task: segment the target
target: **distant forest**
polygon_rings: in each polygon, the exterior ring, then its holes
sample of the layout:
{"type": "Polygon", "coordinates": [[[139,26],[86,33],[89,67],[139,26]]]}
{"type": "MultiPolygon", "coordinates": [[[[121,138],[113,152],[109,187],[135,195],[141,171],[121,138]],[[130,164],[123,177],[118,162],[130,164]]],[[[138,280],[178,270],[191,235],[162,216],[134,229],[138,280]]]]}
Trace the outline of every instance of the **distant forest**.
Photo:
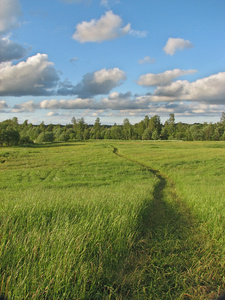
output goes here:
{"type": "Polygon", "coordinates": [[[79,119],[73,117],[70,124],[66,125],[54,124],[45,125],[43,121],[40,125],[34,125],[26,120],[23,124],[19,124],[17,117],[0,122],[0,145],[3,146],[30,145],[34,143],[59,142],[65,142],[77,140],[102,139],[136,140],[173,140],[196,141],[225,141],[225,114],[223,111],[220,122],[214,123],[203,123],[187,124],[180,122],[176,124],[174,114],[170,114],[169,119],[163,124],[162,124],[158,115],[151,117],[147,116],[141,121],[133,125],[130,122],[128,118],[125,118],[122,125],[101,125],[99,116],[95,121],[94,125],[90,125],[86,124],[83,118],[79,119]]]}

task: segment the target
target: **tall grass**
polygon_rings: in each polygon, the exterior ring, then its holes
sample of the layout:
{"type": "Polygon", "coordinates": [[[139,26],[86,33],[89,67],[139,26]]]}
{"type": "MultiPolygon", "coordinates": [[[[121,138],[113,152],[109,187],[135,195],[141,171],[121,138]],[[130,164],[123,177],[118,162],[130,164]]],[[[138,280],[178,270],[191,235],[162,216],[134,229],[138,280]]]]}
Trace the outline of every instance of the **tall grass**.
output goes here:
{"type": "Polygon", "coordinates": [[[0,246],[0,293],[7,295],[9,299],[209,299],[219,294],[225,287],[224,269],[225,265],[224,246],[224,220],[225,214],[223,201],[224,183],[224,143],[201,143],[113,141],[98,141],[83,143],[47,145],[26,148],[3,148],[0,152],[0,246]]]}
{"type": "MultiPolygon", "coordinates": [[[[165,178],[173,180],[174,186],[174,194],[186,207],[191,214],[192,222],[195,229],[187,239],[190,244],[188,258],[190,262],[187,276],[184,280],[190,283],[186,288],[187,294],[196,299],[212,299],[216,291],[225,290],[225,279],[224,275],[225,263],[225,208],[224,201],[225,189],[224,185],[225,179],[225,142],[143,142],[137,143],[132,141],[129,145],[121,144],[120,148],[122,155],[128,158],[133,159],[157,169],[164,174],[165,178]],[[191,249],[195,249],[192,253],[191,249]]],[[[169,192],[164,199],[168,204],[168,199],[169,192]]],[[[174,197],[172,197],[171,205],[174,201],[174,197]]]]}
{"type": "Polygon", "coordinates": [[[84,145],[76,144],[70,147],[42,148],[25,150],[17,148],[11,151],[1,171],[1,292],[14,299],[98,299],[115,294],[127,293],[127,288],[122,292],[123,278],[119,274],[125,272],[127,261],[139,236],[142,215],[147,201],[151,201],[153,187],[156,179],[149,174],[145,174],[140,166],[129,163],[114,155],[110,147],[92,144],[84,145]]]}

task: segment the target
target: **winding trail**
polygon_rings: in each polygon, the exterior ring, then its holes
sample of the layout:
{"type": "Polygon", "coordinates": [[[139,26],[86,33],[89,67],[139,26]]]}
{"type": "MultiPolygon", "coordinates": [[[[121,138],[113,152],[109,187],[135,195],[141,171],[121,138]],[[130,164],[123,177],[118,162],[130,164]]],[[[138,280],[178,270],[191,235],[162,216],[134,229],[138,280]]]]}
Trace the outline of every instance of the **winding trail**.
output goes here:
{"type": "Polygon", "coordinates": [[[149,211],[149,221],[155,228],[159,225],[161,229],[164,224],[167,228],[169,223],[177,223],[178,219],[180,224],[176,224],[176,229],[173,225],[171,229],[174,232],[181,229],[184,233],[188,229],[192,228],[196,225],[196,221],[189,210],[186,205],[179,197],[176,192],[176,187],[174,181],[166,175],[161,172],[146,165],[138,161],[123,155],[119,153],[119,150],[112,145],[114,154],[124,159],[132,162],[140,166],[145,170],[153,174],[158,180],[158,182],[155,186],[153,193],[153,201],[150,206],[149,211]]]}
{"type": "MultiPolygon", "coordinates": [[[[177,196],[175,183],[166,175],[155,169],[124,155],[120,154],[118,149],[112,146],[114,154],[124,159],[132,162],[140,166],[154,175],[157,179],[152,195],[150,195],[143,207],[142,215],[140,217],[140,234],[135,251],[133,252],[129,261],[131,273],[123,275],[126,277],[132,277],[132,281],[141,278],[145,278],[145,280],[139,283],[138,290],[144,289],[146,299],[200,299],[195,297],[195,293],[199,292],[194,283],[186,282],[187,278],[191,277],[192,272],[198,265],[199,261],[204,254],[200,251],[201,247],[201,242],[198,231],[198,222],[191,213],[184,202],[177,196]],[[161,290],[161,294],[153,294],[157,293],[161,290]],[[157,289],[153,287],[157,284],[157,289]]],[[[201,291],[201,295],[208,291],[201,291]]]]}

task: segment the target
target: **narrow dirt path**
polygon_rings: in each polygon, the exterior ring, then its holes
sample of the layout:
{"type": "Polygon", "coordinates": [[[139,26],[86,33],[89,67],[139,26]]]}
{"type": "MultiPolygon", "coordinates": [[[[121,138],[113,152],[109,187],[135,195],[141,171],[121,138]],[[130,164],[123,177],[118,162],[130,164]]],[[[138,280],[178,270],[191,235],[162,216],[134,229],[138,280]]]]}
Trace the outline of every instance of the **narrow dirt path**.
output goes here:
{"type": "MultiPolygon", "coordinates": [[[[158,179],[153,192],[140,217],[140,238],[137,242],[137,247],[128,260],[129,268],[129,272],[124,276],[128,285],[136,285],[137,294],[143,294],[143,299],[212,299],[209,295],[215,295],[210,287],[200,278],[201,274],[201,269],[204,269],[204,248],[202,245],[202,238],[204,238],[204,233],[199,228],[199,224],[185,204],[177,195],[175,183],[169,177],[157,170],[135,160],[120,154],[118,149],[113,146],[113,154],[139,165],[154,175],[158,179]]],[[[135,294],[130,297],[135,299],[135,294]]]]}
{"type": "Polygon", "coordinates": [[[118,149],[112,146],[113,148],[113,153],[118,156],[124,159],[132,162],[140,166],[145,170],[153,174],[158,180],[158,182],[155,187],[153,193],[153,202],[151,205],[151,220],[148,221],[155,224],[153,225],[159,225],[162,227],[165,220],[167,227],[171,220],[173,222],[178,219],[178,215],[181,214],[182,220],[183,221],[179,220],[179,228],[183,223],[183,226],[188,227],[188,229],[194,225],[196,225],[196,221],[187,207],[178,196],[176,192],[176,187],[174,181],[166,175],[161,172],[146,165],[138,161],[125,156],[119,153],[118,149]],[[152,214],[153,207],[154,205],[154,214],[152,214]]]}

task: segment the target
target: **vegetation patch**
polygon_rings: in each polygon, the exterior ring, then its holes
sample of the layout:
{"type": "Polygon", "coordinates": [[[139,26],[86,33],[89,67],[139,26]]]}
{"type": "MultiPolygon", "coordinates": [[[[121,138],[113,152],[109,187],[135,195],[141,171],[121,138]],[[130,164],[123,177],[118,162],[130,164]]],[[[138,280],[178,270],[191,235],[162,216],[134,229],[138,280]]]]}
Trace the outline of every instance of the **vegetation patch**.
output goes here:
{"type": "Polygon", "coordinates": [[[225,289],[224,268],[225,268],[224,209],[224,175],[225,155],[223,142],[201,142],[109,141],[91,141],[63,144],[34,145],[28,148],[4,148],[0,151],[1,159],[5,156],[6,162],[0,165],[0,196],[1,200],[0,209],[1,222],[0,237],[1,250],[0,255],[0,292],[10,299],[212,299],[225,289]]]}

